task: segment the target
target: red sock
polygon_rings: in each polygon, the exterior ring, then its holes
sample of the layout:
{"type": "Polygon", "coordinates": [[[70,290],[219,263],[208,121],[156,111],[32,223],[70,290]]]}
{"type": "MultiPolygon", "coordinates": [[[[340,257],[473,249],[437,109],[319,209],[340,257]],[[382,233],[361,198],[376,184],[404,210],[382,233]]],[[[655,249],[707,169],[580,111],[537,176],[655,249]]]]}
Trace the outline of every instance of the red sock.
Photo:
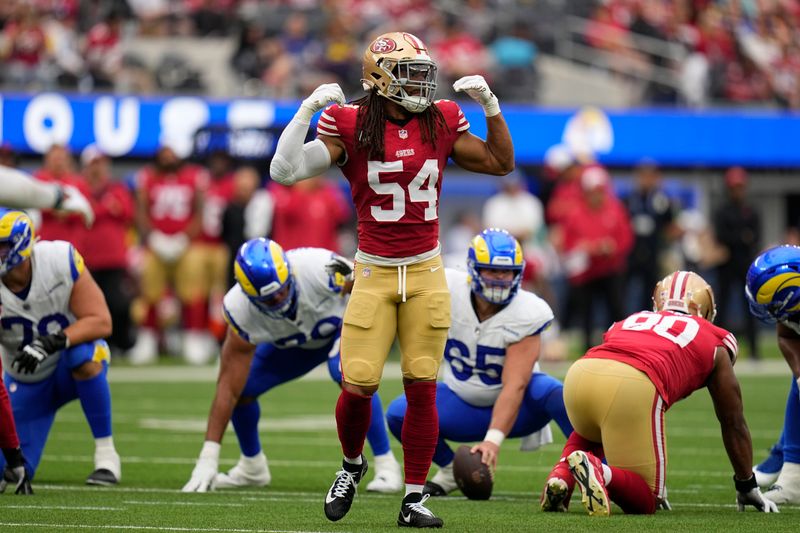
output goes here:
{"type": "Polygon", "coordinates": [[[194,330],[202,330],[206,329],[207,323],[207,308],[206,303],[202,300],[197,300],[199,301],[184,303],[183,308],[184,324],[187,329],[194,330]]]}
{"type": "Polygon", "coordinates": [[[607,486],[609,497],[627,514],[653,514],[656,509],[656,498],[649,486],[641,476],[633,472],[616,467],[610,467],[612,474],[611,482],[607,486]]]}
{"type": "Polygon", "coordinates": [[[363,449],[366,436],[371,420],[371,397],[352,393],[342,388],[336,407],[335,414],[339,438],[344,456],[351,459],[360,457],[363,449]]]}
{"type": "Polygon", "coordinates": [[[147,304],[147,308],[144,320],[143,326],[150,329],[156,331],[160,328],[155,305],[147,304]]]}
{"type": "Polygon", "coordinates": [[[575,481],[569,469],[566,459],[573,452],[579,450],[589,452],[602,459],[604,455],[602,444],[591,441],[580,435],[575,431],[573,431],[564,446],[561,457],[552,470],[548,478],[557,477],[566,481],[570,489],[573,488],[575,481]]]}
{"type": "Polygon", "coordinates": [[[0,380],[0,448],[5,449],[11,449],[18,448],[20,444],[16,430],[12,409],[9,397],[4,383],[0,380]]]}
{"type": "Polygon", "coordinates": [[[401,440],[404,453],[404,469],[406,484],[424,485],[430,468],[438,439],[439,427],[438,413],[436,405],[436,382],[430,381],[419,381],[404,386],[407,402],[407,409],[401,432],[401,440]]]}

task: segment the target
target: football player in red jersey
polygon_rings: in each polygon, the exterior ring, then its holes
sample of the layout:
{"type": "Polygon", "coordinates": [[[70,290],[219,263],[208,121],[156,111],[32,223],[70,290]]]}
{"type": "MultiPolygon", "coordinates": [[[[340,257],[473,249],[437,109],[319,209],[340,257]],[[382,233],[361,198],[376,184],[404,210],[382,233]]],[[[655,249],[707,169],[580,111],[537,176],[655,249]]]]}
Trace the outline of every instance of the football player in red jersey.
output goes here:
{"type": "Polygon", "coordinates": [[[370,420],[370,397],[378,388],[384,363],[395,337],[399,339],[403,380],[408,407],[402,430],[406,489],[397,524],[408,527],[442,527],[442,520],[425,508],[422,492],[437,441],[438,416],[435,403],[436,379],[450,323],[450,299],[440,255],[438,209],[442,173],[449,157],[466,170],[504,176],[514,169],[514,153],[510,134],[496,99],[482,76],[469,76],[455,81],[454,90],[466,92],[484,108],[488,130],[486,142],[468,132],[469,124],[456,102],[434,99],[437,66],[418,37],[402,32],[383,34],[371,42],[364,53],[362,85],[368,94],[348,105],[338,84],[321,85],[305,101],[281,135],[270,168],[272,179],[287,185],[322,173],[333,164],[340,166],[350,185],[358,217],[358,246],[353,293],[344,317],[341,341],[343,389],[336,407],[337,426],[344,456],[343,465],[325,498],[325,515],[333,521],[343,518],[350,508],[358,483],[368,468],[361,452],[370,420]],[[314,141],[303,143],[312,115],[324,108],[314,141]]]}
{"type": "Polygon", "coordinates": [[[602,344],[591,349],[570,367],[564,382],[564,401],[574,431],[565,445],[561,459],[552,470],[544,488],[541,505],[544,511],[565,511],[575,484],[579,485],[584,506],[590,515],[608,515],[613,501],[626,513],[653,514],[659,504],[666,504],[665,480],[666,466],[664,414],[673,404],[706,386],[709,390],[721,428],[723,441],[732,466],[739,510],[750,504],[762,512],[777,512],[777,505],[760,494],[752,469],[752,442],[744,416],[740,387],[733,370],[738,348],[735,336],[712,323],[716,313],[712,288],[694,272],[678,271],[667,276],[656,285],[653,295],[654,310],[635,313],[608,328],[602,344]],[[608,464],[600,462],[604,454],[608,464]]]}
{"type": "Polygon", "coordinates": [[[137,176],[137,221],[146,250],[142,270],[142,298],[148,309],[144,325],[139,331],[139,338],[130,355],[131,363],[140,364],[152,362],[156,357],[156,329],[155,307],[167,294],[168,288],[172,287],[183,306],[184,323],[187,331],[184,336],[184,358],[192,364],[205,364],[211,357],[210,342],[206,327],[206,298],[208,293],[202,247],[198,246],[197,239],[200,233],[205,194],[208,187],[208,173],[203,167],[183,161],[172,147],[164,144],[157,152],[153,164],[144,167],[137,176]]]}

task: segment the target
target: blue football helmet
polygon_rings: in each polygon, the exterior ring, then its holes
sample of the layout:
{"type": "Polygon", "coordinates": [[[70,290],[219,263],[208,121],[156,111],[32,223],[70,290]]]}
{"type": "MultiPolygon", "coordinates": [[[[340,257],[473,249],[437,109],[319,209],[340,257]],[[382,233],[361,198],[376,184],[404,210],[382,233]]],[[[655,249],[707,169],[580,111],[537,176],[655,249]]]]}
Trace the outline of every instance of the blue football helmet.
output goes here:
{"type": "Polygon", "coordinates": [[[30,257],[35,239],[34,225],[28,215],[22,211],[4,208],[0,208],[0,275],[4,275],[30,257]]]}
{"type": "Polygon", "coordinates": [[[244,243],[237,252],[234,267],[234,274],[237,282],[251,301],[263,312],[270,317],[277,318],[294,317],[297,307],[297,290],[291,267],[287,257],[281,246],[274,241],[264,238],[256,238],[244,243]]]}
{"type": "Polygon", "coordinates": [[[800,246],[782,245],[770,249],[759,255],[749,267],[746,278],[745,293],[751,312],[762,321],[769,323],[786,320],[800,314],[800,246]]]}
{"type": "Polygon", "coordinates": [[[523,270],[525,264],[519,242],[505,230],[491,228],[483,231],[472,239],[468,252],[467,264],[470,277],[471,288],[474,294],[493,304],[504,305],[511,301],[518,290],[521,283],[523,270]],[[503,280],[489,279],[480,272],[484,269],[507,270],[514,272],[513,278],[509,280],[503,280]]]}

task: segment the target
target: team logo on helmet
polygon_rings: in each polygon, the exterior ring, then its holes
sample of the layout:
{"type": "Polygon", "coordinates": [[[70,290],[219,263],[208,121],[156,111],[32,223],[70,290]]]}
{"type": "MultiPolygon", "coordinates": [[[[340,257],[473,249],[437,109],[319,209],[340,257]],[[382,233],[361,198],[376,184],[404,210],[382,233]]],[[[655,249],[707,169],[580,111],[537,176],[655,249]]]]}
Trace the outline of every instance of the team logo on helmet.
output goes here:
{"type": "Polygon", "coordinates": [[[393,39],[385,37],[380,37],[371,44],[370,50],[375,53],[388,53],[392,52],[397,49],[397,43],[393,39]]]}

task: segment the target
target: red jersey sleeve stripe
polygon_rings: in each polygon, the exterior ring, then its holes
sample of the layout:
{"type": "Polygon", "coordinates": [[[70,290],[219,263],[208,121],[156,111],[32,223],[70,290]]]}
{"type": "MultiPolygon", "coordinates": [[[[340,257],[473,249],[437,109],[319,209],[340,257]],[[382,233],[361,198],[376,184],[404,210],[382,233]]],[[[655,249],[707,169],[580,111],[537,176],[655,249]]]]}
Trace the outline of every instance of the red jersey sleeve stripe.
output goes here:
{"type": "Polygon", "coordinates": [[[465,122],[463,125],[461,124],[460,123],[457,129],[458,132],[462,132],[468,130],[470,127],[469,123],[465,122]]]}
{"type": "Polygon", "coordinates": [[[322,135],[333,136],[341,136],[336,129],[332,129],[321,122],[319,122],[317,126],[317,133],[322,135]]]}
{"type": "Polygon", "coordinates": [[[331,126],[335,128],[336,120],[333,116],[329,114],[325,111],[322,112],[320,120],[330,124],[331,126]]]}

